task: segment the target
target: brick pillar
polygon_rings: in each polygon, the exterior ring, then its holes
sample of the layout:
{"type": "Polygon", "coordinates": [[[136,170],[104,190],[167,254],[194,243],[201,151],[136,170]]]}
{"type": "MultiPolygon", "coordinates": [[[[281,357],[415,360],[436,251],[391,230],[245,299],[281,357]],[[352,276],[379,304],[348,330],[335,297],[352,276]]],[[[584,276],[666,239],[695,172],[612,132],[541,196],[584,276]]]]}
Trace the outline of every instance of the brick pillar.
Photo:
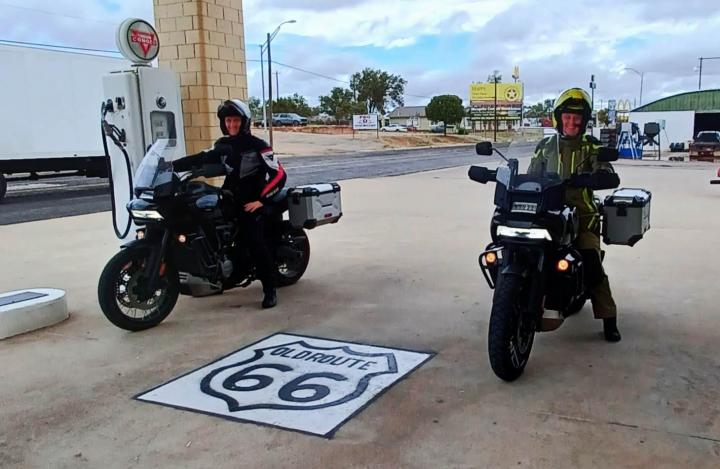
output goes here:
{"type": "Polygon", "coordinates": [[[216,115],[218,105],[224,100],[234,98],[247,100],[248,95],[242,5],[242,0],[153,0],[156,27],[159,36],[160,48],[158,60],[161,67],[168,67],[176,72],[181,89],[182,104],[187,154],[193,154],[210,147],[221,134],[216,115]]]}

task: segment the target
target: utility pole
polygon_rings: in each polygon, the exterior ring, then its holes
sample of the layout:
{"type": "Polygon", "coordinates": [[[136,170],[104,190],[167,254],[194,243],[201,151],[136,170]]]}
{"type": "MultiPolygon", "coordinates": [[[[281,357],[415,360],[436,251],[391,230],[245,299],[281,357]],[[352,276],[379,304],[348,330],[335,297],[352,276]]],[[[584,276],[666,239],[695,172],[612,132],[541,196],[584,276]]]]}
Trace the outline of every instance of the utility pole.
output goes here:
{"type": "Polygon", "coordinates": [[[267,131],[267,122],[266,107],[265,94],[264,71],[264,64],[263,57],[264,53],[263,49],[263,45],[260,45],[261,73],[262,98],[263,120],[263,128],[267,131]]]}
{"type": "MultiPolygon", "coordinates": [[[[590,86],[591,92],[591,118],[594,113],[595,110],[594,105],[594,94],[596,86],[595,77],[593,73],[591,76],[590,86]]],[[[598,123],[594,122],[595,126],[598,123]]]]}
{"type": "Polygon", "coordinates": [[[271,40],[270,33],[268,33],[267,36],[268,68],[268,89],[269,123],[268,127],[269,131],[269,141],[270,147],[273,147],[273,141],[272,102],[272,74],[271,45],[271,40]]]}
{"type": "Polygon", "coordinates": [[[700,57],[699,60],[699,77],[698,90],[702,90],[701,89],[702,69],[703,57],[700,57]]]}
{"type": "Polygon", "coordinates": [[[499,77],[497,69],[492,73],[492,80],[494,84],[494,130],[494,142],[497,142],[498,118],[497,111],[497,86],[499,77]]]}
{"type": "Polygon", "coordinates": [[[279,99],[280,94],[279,91],[279,72],[277,71],[275,72],[276,80],[276,95],[279,99]]]}
{"type": "MultiPolygon", "coordinates": [[[[267,128],[269,132],[269,143],[272,148],[273,146],[272,112],[272,70],[271,47],[271,41],[276,36],[280,29],[285,24],[296,23],[296,20],[289,20],[279,24],[272,34],[267,33],[267,40],[266,40],[268,55],[268,90],[269,112],[267,113],[269,116],[269,124],[267,128]]],[[[268,119],[266,115],[266,122],[268,119]]]]}
{"type": "Polygon", "coordinates": [[[498,125],[497,106],[497,77],[495,74],[494,79],[494,142],[497,143],[497,129],[498,125]]]}
{"type": "Polygon", "coordinates": [[[698,90],[701,90],[702,70],[703,61],[706,60],[716,60],[720,59],[720,57],[700,57],[699,60],[699,73],[698,90]]]}

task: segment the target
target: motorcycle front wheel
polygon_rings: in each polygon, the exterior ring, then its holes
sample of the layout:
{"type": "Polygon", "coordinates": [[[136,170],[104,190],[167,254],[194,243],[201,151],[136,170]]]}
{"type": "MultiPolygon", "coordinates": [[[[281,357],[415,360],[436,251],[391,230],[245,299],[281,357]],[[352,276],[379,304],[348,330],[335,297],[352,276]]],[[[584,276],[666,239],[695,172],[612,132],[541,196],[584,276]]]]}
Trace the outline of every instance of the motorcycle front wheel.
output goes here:
{"type": "Polygon", "coordinates": [[[179,295],[179,281],[178,272],[170,264],[163,262],[160,268],[160,277],[157,289],[151,292],[146,290],[149,280],[145,272],[150,253],[150,249],[128,248],[120,251],[108,261],[100,277],[98,288],[98,299],[102,310],[107,319],[117,327],[130,331],[139,331],[155,327],[167,317],[174,307],[179,295]]]}
{"type": "Polygon", "coordinates": [[[494,295],[489,327],[488,340],[489,360],[494,373],[500,378],[506,381],[514,381],[522,374],[529,358],[533,343],[535,331],[531,324],[526,323],[529,319],[526,313],[527,305],[527,296],[523,278],[515,275],[503,275],[499,279],[494,295]]]}

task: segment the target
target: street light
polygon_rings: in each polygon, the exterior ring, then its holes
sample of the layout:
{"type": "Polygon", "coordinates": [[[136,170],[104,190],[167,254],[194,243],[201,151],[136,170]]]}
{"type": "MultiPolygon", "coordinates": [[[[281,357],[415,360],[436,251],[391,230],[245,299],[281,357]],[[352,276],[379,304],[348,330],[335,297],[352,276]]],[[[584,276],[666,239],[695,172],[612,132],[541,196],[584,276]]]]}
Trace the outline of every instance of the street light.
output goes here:
{"type": "Polygon", "coordinates": [[[720,59],[720,57],[700,57],[699,60],[699,69],[698,67],[699,75],[699,79],[698,90],[701,90],[702,70],[702,66],[703,60],[715,60],[720,59]]]}
{"type": "Polygon", "coordinates": [[[298,22],[295,19],[281,22],[272,33],[267,33],[267,40],[261,47],[261,58],[265,48],[267,49],[268,57],[268,90],[269,112],[264,111],[264,117],[267,129],[269,129],[269,142],[271,147],[273,147],[272,118],[272,77],[271,42],[284,24],[290,24],[298,22]],[[267,126],[267,116],[269,114],[270,118],[269,126],[267,126]]]}
{"type": "Polygon", "coordinates": [[[637,71],[636,69],[628,67],[625,67],[624,70],[628,70],[633,72],[640,76],[641,79],[640,90],[639,105],[642,106],[642,96],[643,90],[644,72],[637,71]]]}

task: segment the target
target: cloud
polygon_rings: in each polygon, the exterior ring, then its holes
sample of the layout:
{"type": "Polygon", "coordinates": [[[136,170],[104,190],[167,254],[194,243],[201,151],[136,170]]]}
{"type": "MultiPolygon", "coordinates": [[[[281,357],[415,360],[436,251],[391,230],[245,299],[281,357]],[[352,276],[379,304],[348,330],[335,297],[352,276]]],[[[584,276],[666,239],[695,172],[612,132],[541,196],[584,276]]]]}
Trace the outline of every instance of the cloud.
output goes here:
{"type": "Polygon", "coordinates": [[[337,6],[329,5],[330,2],[320,2],[325,8],[320,8],[316,5],[309,6],[311,2],[268,2],[264,0],[247,0],[244,4],[246,28],[251,37],[262,37],[264,32],[272,32],[277,24],[288,19],[295,19],[298,23],[287,26],[286,32],[305,37],[321,38],[336,46],[360,46],[397,47],[400,41],[409,46],[420,37],[426,35],[448,34],[447,24],[452,24],[453,28],[448,32],[468,32],[482,26],[496,14],[509,8],[519,0],[457,0],[440,5],[437,0],[368,0],[337,6]],[[286,9],[277,8],[277,4],[288,5],[286,9]]]}
{"type": "Polygon", "coordinates": [[[131,17],[139,17],[154,23],[152,2],[148,0],[127,0],[120,2],[109,0],[55,0],[51,2],[36,0],[11,0],[0,3],[0,24],[6,25],[0,34],[0,38],[18,41],[49,43],[97,49],[115,50],[115,33],[118,25],[125,19],[131,17]]]}
{"type": "MultiPolygon", "coordinates": [[[[248,60],[259,59],[257,45],[284,20],[295,19],[298,23],[285,25],[273,43],[273,56],[275,60],[339,80],[347,80],[349,75],[366,67],[380,68],[408,79],[406,103],[419,105],[428,101],[421,96],[450,93],[467,98],[469,83],[484,80],[491,71],[498,68],[507,80],[514,65],[519,65],[528,101],[532,102],[548,97],[569,86],[587,86],[591,74],[596,75],[598,99],[639,99],[639,76],[623,70],[627,66],[644,72],[643,102],[680,92],[697,89],[698,56],[715,56],[720,48],[720,14],[716,0],[639,0],[573,1],[545,0],[458,0],[443,3],[436,0],[358,0],[343,3],[335,0],[243,0],[248,60]]],[[[15,7],[0,6],[0,22],[6,26],[0,35],[6,39],[66,44],[83,47],[115,50],[115,26],[130,15],[153,21],[151,0],[58,0],[51,2],[36,0],[3,0],[3,6],[11,2],[15,7]]],[[[280,72],[280,91],[284,94],[301,93],[314,103],[318,96],[343,83],[277,65],[273,69],[280,72]]],[[[703,63],[703,88],[720,87],[720,60],[703,63]]],[[[250,94],[260,96],[259,63],[248,62],[250,94]]]]}

